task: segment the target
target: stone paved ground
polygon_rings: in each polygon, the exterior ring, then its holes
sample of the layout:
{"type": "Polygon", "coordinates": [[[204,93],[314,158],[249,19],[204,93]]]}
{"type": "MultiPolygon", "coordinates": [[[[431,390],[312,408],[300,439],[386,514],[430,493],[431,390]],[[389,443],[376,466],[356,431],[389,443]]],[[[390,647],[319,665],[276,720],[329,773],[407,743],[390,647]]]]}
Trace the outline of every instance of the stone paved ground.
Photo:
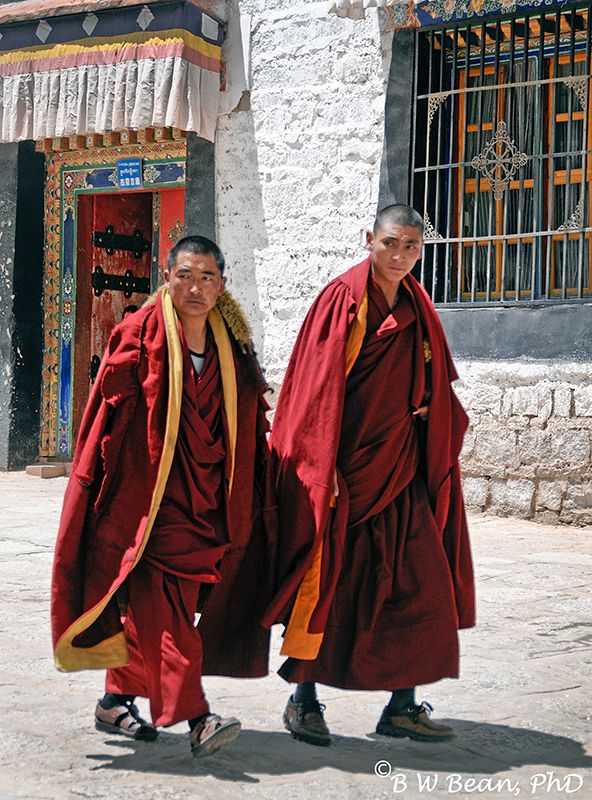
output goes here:
{"type": "MultiPolygon", "coordinates": [[[[377,738],[372,732],[386,696],[382,693],[355,693],[320,687],[335,741],[330,749],[315,748],[290,740],[280,722],[287,687],[274,673],[266,680],[246,681],[207,679],[208,694],[217,712],[240,715],[245,728],[237,741],[202,763],[191,760],[183,725],[162,733],[157,743],[135,743],[95,732],[91,712],[102,687],[100,673],[58,674],[53,667],[50,650],[48,596],[52,550],[65,479],[43,480],[18,473],[0,475],[0,694],[2,729],[0,737],[0,800],[75,800],[79,798],[131,798],[135,800],[254,799],[262,800],[418,798],[572,798],[592,800],[592,596],[592,529],[553,528],[522,521],[481,516],[471,518],[479,594],[479,626],[462,634],[462,676],[460,681],[445,681],[420,691],[436,708],[438,717],[455,721],[459,737],[449,744],[424,744],[377,738]],[[418,785],[431,778],[436,784],[418,785]]],[[[271,664],[275,670],[280,662],[276,639],[271,664]]]]}

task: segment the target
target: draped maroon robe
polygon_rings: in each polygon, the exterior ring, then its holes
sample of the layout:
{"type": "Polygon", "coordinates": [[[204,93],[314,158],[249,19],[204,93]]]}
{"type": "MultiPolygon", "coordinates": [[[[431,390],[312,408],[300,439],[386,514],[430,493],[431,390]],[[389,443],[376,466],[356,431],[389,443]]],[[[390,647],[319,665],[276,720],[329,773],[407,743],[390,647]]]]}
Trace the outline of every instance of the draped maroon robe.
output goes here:
{"type": "Polygon", "coordinates": [[[106,692],[149,697],[153,725],[168,725],[200,716],[209,710],[201,682],[203,651],[200,632],[194,623],[201,583],[219,583],[220,575],[217,567],[230,543],[225,512],[224,469],[226,450],[224,439],[223,401],[219,361],[209,326],[204,366],[199,376],[195,376],[186,342],[181,332],[183,355],[183,391],[180,421],[175,453],[164,493],[151,535],[140,562],[128,578],[126,585],[129,602],[124,628],[131,658],[125,667],[107,670],[106,692]]]}
{"type": "MultiPolygon", "coordinates": [[[[118,600],[123,586],[127,586],[134,618],[134,585],[140,589],[139,611],[161,618],[153,590],[170,591],[168,639],[173,642],[181,625],[180,649],[199,665],[201,644],[192,625],[199,587],[205,582],[211,585],[198,630],[203,644],[202,673],[244,677],[258,677],[267,673],[269,634],[258,621],[268,601],[274,561],[274,525],[264,525],[264,518],[274,519],[273,499],[264,498],[268,469],[266,402],[248,350],[236,341],[219,314],[217,323],[227,337],[224,365],[236,383],[235,405],[222,406],[217,348],[209,342],[208,359],[197,387],[189,355],[178,323],[172,323],[174,335],[180,337],[180,355],[171,357],[171,325],[167,326],[163,296],[159,293],[154,303],[127,317],[114,331],[85,411],[63,507],[52,575],[52,631],[56,664],[60,670],[122,668],[134,661],[135,636],[124,636],[118,600]],[[171,440],[169,421],[177,400],[173,388],[179,378],[180,420],[171,440]],[[156,501],[166,452],[173,458],[166,470],[165,496],[156,501]],[[227,430],[230,411],[234,427],[234,450],[227,430]],[[148,526],[157,501],[155,524],[148,526]],[[142,571],[151,578],[142,583],[142,571]]],[[[165,725],[193,713],[175,703],[159,712],[157,700],[155,717],[165,725]]],[[[145,671],[133,673],[143,694],[147,694],[145,671]]],[[[173,674],[177,673],[183,659],[165,658],[173,674]]],[[[200,700],[198,683],[194,685],[194,701],[200,700]]]]}
{"type": "MultiPolygon", "coordinates": [[[[209,327],[204,362],[200,375],[196,377],[186,343],[182,335],[183,361],[183,392],[179,430],[174,458],[164,494],[155,523],[163,539],[175,539],[175,548],[169,546],[163,555],[170,572],[177,572],[176,565],[170,561],[172,554],[179,560],[179,571],[186,573],[187,569],[203,582],[218,582],[219,576],[216,567],[230,542],[225,515],[224,474],[226,451],[224,429],[222,389],[218,357],[209,327]]],[[[154,551],[154,544],[150,545],[143,557],[159,562],[159,553],[154,551]]]]}
{"type": "Polygon", "coordinates": [[[440,326],[428,297],[412,278],[401,287],[400,300],[392,314],[379,287],[370,276],[368,259],[330,284],[313,305],[297,341],[274,421],[272,448],[277,462],[280,511],[279,590],[266,618],[288,622],[298,588],[311,563],[313,550],[322,542],[321,594],[308,626],[311,633],[323,633],[320,648],[315,659],[289,658],[279,672],[288,681],[316,681],[351,689],[396,689],[458,675],[457,628],[474,624],[473,578],[457,461],[467,419],[449,385],[455,374],[440,326]],[[346,382],[345,359],[348,338],[366,287],[369,296],[364,343],[346,382]],[[424,339],[430,343],[431,398],[427,424],[412,415],[427,398],[424,339]],[[340,488],[335,510],[329,511],[332,468],[336,463],[340,488]]]}

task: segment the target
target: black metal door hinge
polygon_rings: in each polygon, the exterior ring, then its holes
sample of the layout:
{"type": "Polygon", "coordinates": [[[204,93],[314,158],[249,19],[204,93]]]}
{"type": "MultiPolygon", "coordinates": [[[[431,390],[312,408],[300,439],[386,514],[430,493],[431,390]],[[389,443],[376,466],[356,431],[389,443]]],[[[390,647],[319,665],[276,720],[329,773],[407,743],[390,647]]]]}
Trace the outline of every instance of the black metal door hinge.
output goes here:
{"type": "Polygon", "coordinates": [[[152,243],[145,239],[141,230],[136,230],[133,235],[125,234],[117,234],[113,225],[107,225],[105,232],[97,231],[93,231],[93,245],[98,248],[105,248],[108,255],[112,255],[115,250],[133,251],[135,257],[139,259],[143,254],[149,250],[152,243]]]}

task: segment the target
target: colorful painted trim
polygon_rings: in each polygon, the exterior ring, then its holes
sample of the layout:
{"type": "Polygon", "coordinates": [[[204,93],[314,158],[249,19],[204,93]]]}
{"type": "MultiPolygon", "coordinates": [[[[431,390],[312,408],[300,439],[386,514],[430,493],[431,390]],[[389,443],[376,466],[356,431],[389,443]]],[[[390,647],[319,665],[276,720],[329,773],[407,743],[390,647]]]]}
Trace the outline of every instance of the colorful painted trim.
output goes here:
{"type": "Polygon", "coordinates": [[[41,415],[41,436],[40,455],[66,458],[72,453],[73,344],[75,333],[77,199],[79,194],[114,192],[117,188],[117,161],[122,158],[139,157],[143,159],[144,190],[185,185],[186,141],[169,142],[138,144],[91,150],[69,151],[51,154],[47,158],[47,177],[45,195],[44,332],[43,389],[41,415]]]}
{"type": "Polygon", "coordinates": [[[526,4],[513,0],[427,0],[417,3],[412,0],[403,0],[385,8],[386,16],[386,29],[393,30],[408,28],[414,28],[464,20],[476,17],[497,16],[544,7],[558,6],[562,7],[568,4],[559,0],[532,0],[526,4]]]}
{"type": "Polygon", "coordinates": [[[220,73],[223,29],[219,23],[188,2],[162,5],[137,7],[100,11],[96,14],[78,15],[31,21],[20,25],[9,25],[0,27],[0,77],[35,74],[76,67],[120,64],[125,62],[176,57],[214,73],[220,73]]]}
{"type": "Polygon", "coordinates": [[[182,29],[175,29],[156,35],[152,33],[139,33],[107,40],[92,40],[82,43],[74,42],[34,51],[13,51],[0,56],[0,77],[27,74],[43,73],[55,70],[84,66],[117,64],[129,61],[137,62],[148,59],[160,59],[172,57],[182,58],[192,64],[216,73],[220,73],[220,47],[210,44],[182,29]]]}

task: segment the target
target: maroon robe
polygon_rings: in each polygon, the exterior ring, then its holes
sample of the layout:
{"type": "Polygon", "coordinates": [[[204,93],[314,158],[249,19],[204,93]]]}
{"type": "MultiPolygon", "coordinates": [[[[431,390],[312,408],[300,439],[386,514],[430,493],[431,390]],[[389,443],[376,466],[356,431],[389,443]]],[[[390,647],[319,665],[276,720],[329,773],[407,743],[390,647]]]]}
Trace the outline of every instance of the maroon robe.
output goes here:
{"type": "MultiPolygon", "coordinates": [[[[226,449],[224,438],[223,399],[218,356],[209,327],[204,363],[200,375],[196,379],[187,345],[182,335],[183,359],[183,393],[180,422],[175,454],[164,494],[154,525],[163,540],[175,539],[174,548],[166,544],[162,556],[170,572],[190,573],[205,582],[218,582],[219,576],[216,567],[230,542],[225,515],[224,472],[226,449]],[[171,561],[172,555],[179,560],[178,571],[171,561]]],[[[158,567],[160,553],[151,542],[142,557],[152,560],[158,567]]]]}
{"type": "Polygon", "coordinates": [[[426,424],[412,416],[413,380],[417,341],[415,311],[410,297],[403,289],[396,310],[392,314],[380,289],[372,278],[369,282],[367,332],[362,350],[347,381],[337,467],[345,484],[342,501],[349,505],[341,568],[318,657],[313,661],[289,659],[279,672],[287,681],[315,681],[348,689],[393,689],[431,682],[443,677],[456,677],[458,670],[457,626],[453,587],[446,557],[431,510],[423,477],[420,470],[419,426],[426,424]]]}
{"type": "MultiPolygon", "coordinates": [[[[188,352],[181,335],[182,356],[171,356],[170,332],[165,319],[163,295],[159,293],[154,303],[127,317],[114,331],[85,411],[63,507],[54,561],[52,591],[52,628],[56,665],[63,670],[125,667],[134,656],[134,640],[126,645],[117,597],[126,583],[134,607],[134,583],[142,584],[138,570],[146,570],[165,591],[176,583],[178,593],[171,597],[169,635],[182,623],[193,655],[201,644],[186,624],[193,621],[197,588],[204,582],[213,583],[200,622],[204,674],[256,677],[267,673],[269,633],[258,622],[267,601],[273,575],[275,526],[264,525],[264,518],[274,519],[273,498],[265,500],[264,488],[268,483],[265,404],[262,386],[247,346],[236,341],[222,319],[229,343],[224,362],[236,380],[234,479],[231,491],[227,490],[231,458],[220,391],[217,348],[211,348],[200,386],[197,390],[188,352]],[[166,470],[165,498],[158,500],[157,524],[147,529],[166,452],[172,453],[173,463],[166,470]],[[171,389],[178,377],[182,381],[180,397],[181,418],[170,442],[169,419],[177,399],[171,389]]],[[[151,581],[143,588],[144,610],[151,611],[151,581]]],[[[178,713],[170,708],[163,710],[163,719],[172,720],[178,713]]]]}
{"type": "Polygon", "coordinates": [[[180,422],[175,454],[164,493],[152,532],[140,562],[131,573],[126,583],[129,605],[124,627],[130,658],[126,666],[106,671],[106,692],[149,697],[153,725],[166,725],[200,716],[210,710],[201,683],[203,652],[200,632],[194,623],[201,583],[218,583],[220,576],[217,567],[230,542],[225,515],[224,480],[225,447],[223,425],[223,400],[218,355],[208,326],[205,360],[200,376],[195,375],[187,347],[182,334],[183,360],[183,391],[180,422]]]}
{"type": "Polygon", "coordinates": [[[274,421],[272,447],[277,460],[280,509],[279,590],[266,616],[287,622],[301,580],[311,563],[316,543],[322,541],[321,595],[308,626],[311,634],[324,634],[315,660],[289,658],[279,673],[288,681],[318,681],[350,689],[396,689],[458,675],[457,628],[474,624],[474,603],[472,569],[457,463],[466,417],[449,386],[455,374],[437,317],[425,293],[413,279],[408,279],[392,314],[378,285],[370,278],[368,259],[328,285],[308,314],[294,351],[274,421]],[[346,383],[345,376],[346,343],[366,285],[368,289],[368,309],[363,346],[346,383]],[[430,343],[431,398],[429,420],[424,423],[412,414],[427,398],[424,339],[430,343]],[[329,511],[332,466],[337,465],[340,492],[334,512],[329,511]]]}

